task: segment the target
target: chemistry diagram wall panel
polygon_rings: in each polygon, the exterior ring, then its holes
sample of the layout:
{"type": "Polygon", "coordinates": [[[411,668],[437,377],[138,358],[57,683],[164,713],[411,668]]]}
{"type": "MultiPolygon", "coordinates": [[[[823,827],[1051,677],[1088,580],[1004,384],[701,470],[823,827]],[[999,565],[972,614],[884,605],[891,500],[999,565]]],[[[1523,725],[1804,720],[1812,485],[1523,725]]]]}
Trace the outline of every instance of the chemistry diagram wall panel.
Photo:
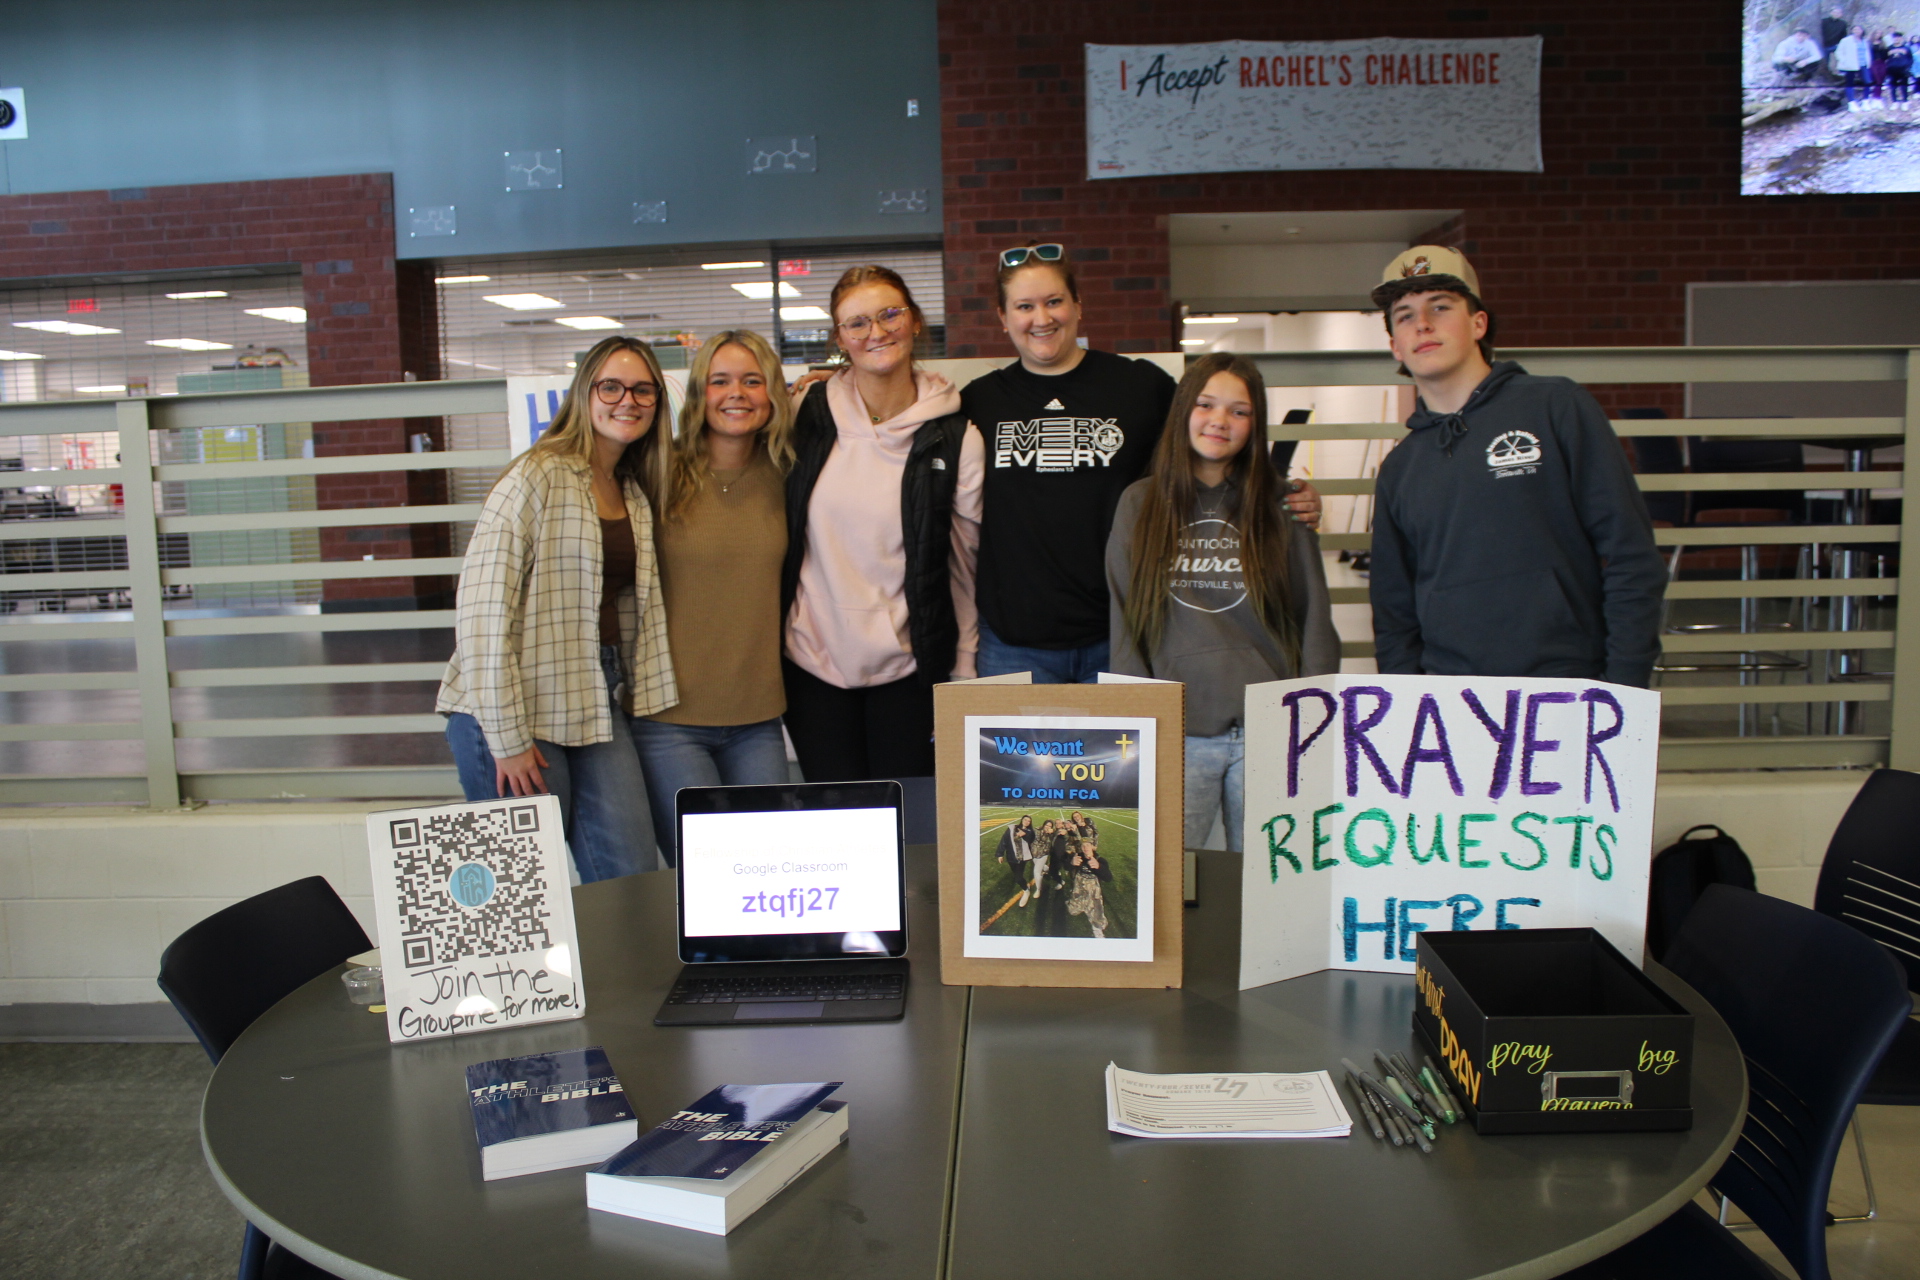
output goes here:
{"type": "Polygon", "coordinates": [[[846,0],[783,6],[770,0],[717,0],[697,7],[646,0],[564,0],[535,6],[488,0],[257,8],[213,0],[58,2],[11,12],[1,78],[28,91],[32,136],[3,144],[8,195],[379,172],[394,174],[396,256],[411,258],[752,239],[929,238],[940,230],[939,86],[933,5],[846,0]],[[793,153],[794,172],[749,174],[751,138],[763,153],[793,153]],[[413,234],[412,210],[427,230],[444,230],[449,207],[454,234],[413,234]]]}

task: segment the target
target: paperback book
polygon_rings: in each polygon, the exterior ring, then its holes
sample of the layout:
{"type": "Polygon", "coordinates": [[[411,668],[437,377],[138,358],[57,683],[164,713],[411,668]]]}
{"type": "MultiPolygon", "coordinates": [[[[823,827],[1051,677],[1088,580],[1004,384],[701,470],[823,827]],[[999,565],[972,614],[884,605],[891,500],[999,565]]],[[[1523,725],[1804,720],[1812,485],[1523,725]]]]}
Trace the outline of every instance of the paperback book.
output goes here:
{"type": "Polygon", "coordinates": [[[598,1046],[469,1064],[466,1081],[485,1181],[599,1162],[633,1142],[638,1135],[637,1120],[603,1050],[598,1046]]]}
{"type": "Polygon", "coordinates": [[[848,1114],[844,1102],[828,1100],[841,1082],[722,1087],[669,1118],[586,1175],[588,1207],[716,1234],[728,1233],[839,1144],[848,1130],[848,1114]]]}

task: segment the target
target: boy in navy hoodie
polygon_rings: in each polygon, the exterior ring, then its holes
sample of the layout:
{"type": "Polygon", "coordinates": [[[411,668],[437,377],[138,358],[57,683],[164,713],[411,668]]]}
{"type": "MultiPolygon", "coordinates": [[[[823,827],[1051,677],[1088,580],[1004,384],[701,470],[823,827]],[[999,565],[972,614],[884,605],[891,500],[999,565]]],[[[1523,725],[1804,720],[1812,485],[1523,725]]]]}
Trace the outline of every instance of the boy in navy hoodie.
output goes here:
{"type": "Polygon", "coordinates": [[[1393,260],[1371,298],[1384,311],[1392,352],[1420,391],[1408,438],[1387,454],[1377,477],[1370,588],[1378,665],[1381,673],[1589,678],[1645,688],[1660,650],[1659,624],[1666,574],[1645,505],[1615,433],[1593,397],[1567,378],[1530,376],[1515,362],[1492,363],[1491,318],[1480,300],[1477,276],[1464,256],[1449,248],[1419,245],[1393,260]]]}

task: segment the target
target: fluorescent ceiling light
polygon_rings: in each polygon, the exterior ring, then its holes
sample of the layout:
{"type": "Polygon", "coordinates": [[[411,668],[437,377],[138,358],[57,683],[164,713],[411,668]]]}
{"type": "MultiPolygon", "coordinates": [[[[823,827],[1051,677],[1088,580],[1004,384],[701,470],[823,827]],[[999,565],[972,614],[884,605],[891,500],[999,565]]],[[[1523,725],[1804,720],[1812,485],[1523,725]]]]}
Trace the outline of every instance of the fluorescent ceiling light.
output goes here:
{"type": "Polygon", "coordinates": [[[1201,316],[1197,317],[1186,317],[1184,323],[1191,325],[1214,325],[1223,324],[1230,325],[1239,323],[1239,317],[1233,316],[1201,316]]]}
{"type": "Polygon", "coordinates": [[[1211,340],[1203,338],[1184,338],[1180,340],[1182,346],[1202,345],[1206,344],[1211,340]]]}
{"type": "Polygon", "coordinates": [[[565,303],[537,293],[519,293],[517,294],[486,295],[483,300],[517,311],[563,307],[565,303]]]}
{"type": "Polygon", "coordinates": [[[710,271],[721,270],[752,269],[764,269],[767,264],[763,261],[740,261],[736,262],[702,263],[701,269],[710,271]]]}
{"type": "Polygon", "coordinates": [[[487,282],[491,280],[491,276],[475,274],[476,275],[459,275],[435,278],[437,284],[455,284],[487,282]]]}
{"type": "Polygon", "coordinates": [[[602,316],[555,317],[555,323],[579,330],[598,330],[617,329],[621,327],[621,322],[613,318],[602,316]]]}
{"type": "Polygon", "coordinates": [[[60,320],[13,322],[16,327],[22,327],[49,332],[80,336],[114,334],[122,331],[118,329],[60,320]]]}
{"type": "Polygon", "coordinates": [[[782,306],[780,317],[784,320],[817,320],[824,321],[832,319],[829,313],[819,306],[807,305],[803,306],[782,306]]]}
{"type": "Polygon", "coordinates": [[[196,291],[165,294],[166,298],[181,300],[224,298],[229,296],[228,291],[210,290],[196,291]]]}
{"type": "Polygon", "coordinates": [[[45,358],[42,354],[0,349],[0,361],[36,360],[45,358]]]}
{"type": "Polygon", "coordinates": [[[245,309],[245,314],[289,323],[302,324],[307,323],[307,311],[301,307],[269,307],[256,309],[245,309]]]}
{"type": "MultiPolygon", "coordinates": [[[[773,284],[767,281],[733,282],[730,287],[748,298],[758,300],[770,300],[773,295],[773,284]]],[[[795,287],[782,281],[779,287],[779,296],[786,298],[797,298],[803,296],[795,287]]]]}
{"type": "Polygon", "coordinates": [[[73,388],[77,393],[98,394],[122,394],[126,391],[126,387],[123,383],[114,385],[82,386],[73,388]]]}
{"type": "Polygon", "coordinates": [[[229,344],[192,338],[174,338],[176,339],[147,340],[146,345],[151,345],[190,351],[229,350],[233,347],[229,344]]]}

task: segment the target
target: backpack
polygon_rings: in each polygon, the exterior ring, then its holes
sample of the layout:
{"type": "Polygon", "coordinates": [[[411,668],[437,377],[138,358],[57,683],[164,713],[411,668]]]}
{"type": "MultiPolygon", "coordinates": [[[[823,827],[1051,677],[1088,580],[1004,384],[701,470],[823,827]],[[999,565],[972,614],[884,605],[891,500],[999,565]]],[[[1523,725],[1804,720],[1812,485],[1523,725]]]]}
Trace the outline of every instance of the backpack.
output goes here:
{"type": "Polygon", "coordinates": [[[1710,884],[1724,884],[1748,890],[1756,889],[1755,875],[1749,858],[1733,838],[1713,824],[1700,824],[1689,829],[1673,844],[1656,854],[1650,872],[1646,939],[1647,955],[1660,960],[1699,898],[1710,884]],[[1713,836],[1701,839],[1689,838],[1702,831],[1711,831],[1713,836]]]}

